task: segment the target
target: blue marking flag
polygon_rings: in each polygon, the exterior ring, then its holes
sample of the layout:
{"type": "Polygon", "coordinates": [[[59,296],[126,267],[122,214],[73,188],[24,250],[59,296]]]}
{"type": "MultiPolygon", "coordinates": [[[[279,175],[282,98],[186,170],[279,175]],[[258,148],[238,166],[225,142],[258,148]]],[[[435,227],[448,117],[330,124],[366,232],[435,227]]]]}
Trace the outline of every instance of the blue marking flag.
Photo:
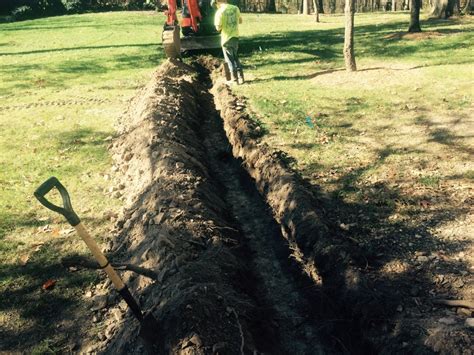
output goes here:
{"type": "Polygon", "coordinates": [[[312,121],[310,116],[307,116],[306,119],[306,123],[310,128],[314,128],[315,127],[312,121]]]}

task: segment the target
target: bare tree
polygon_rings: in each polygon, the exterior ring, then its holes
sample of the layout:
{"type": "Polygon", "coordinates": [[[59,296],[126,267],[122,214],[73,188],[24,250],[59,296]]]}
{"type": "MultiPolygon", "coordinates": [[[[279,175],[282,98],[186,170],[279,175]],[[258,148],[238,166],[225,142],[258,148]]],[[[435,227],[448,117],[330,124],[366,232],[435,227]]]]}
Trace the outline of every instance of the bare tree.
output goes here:
{"type": "Polygon", "coordinates": [[[467,0],[461,7],[461,14],[468,14],[471,10],[472,6],[471,5],[471,0],[467,0]]]}
{"type": "Polygon", "coordinates": [[[319,15],[319,11],[318,7],[317,0],[313,0],[313,5],[315,13],[315,20],[318,24],[320,22],[319,15]]]}
{"type": "Polygon", "coordinates": [[[421,32],[420,19],[420,14],[421,0],[411,0],[410,9],[410,23],[409,27],[408,32],[421,32]]]}
{"type": "Polygon", "coordinates": [[[309,15],[310,13],[309,7],[310,8],[309,4],[309,0],[303,0],[303,9],[302,14],[305,15],[309,15]]]}
{"type": "Polygon", "coordinates": [[[431,11],[429,16],[432,18],[447,18],[453,15],[454,13],[459,12],[459,8],[460,6],[459,1],[455,0],[432,0],[430,3],[431,7],[431,11]]]}
{"type": "Polygon", "coordinates": [[[345,62],[345,66],[347,71],[357,71],[354,52],[354,20],[355,4],[355,0],[345,0],[345,33],[344,50],[343,50],[345,62]]]}

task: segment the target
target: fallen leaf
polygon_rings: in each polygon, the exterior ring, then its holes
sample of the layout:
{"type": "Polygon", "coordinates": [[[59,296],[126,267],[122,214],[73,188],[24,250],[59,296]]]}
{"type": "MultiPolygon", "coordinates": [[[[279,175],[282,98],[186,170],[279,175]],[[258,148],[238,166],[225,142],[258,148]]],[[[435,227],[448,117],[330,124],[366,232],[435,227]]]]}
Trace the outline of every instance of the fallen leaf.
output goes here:
{"type": "Polygon", "coordinates": [[[65,228],[67,229],[62,229],[60,233],[62,237],[63,236],[68,236],[72,234],[75,230],[75,228],[65,228]]]}
{"type": "Polygon", "coordinates": [[[31,247],[35,253],[36,252],[39,251],[41,248],[45,243],[44,242],[40,242],[38,243],[32,244],[31,247]]]}
{"type": "Polygon", "coordinates": [[[53,228],[51,231],[51,235],[54,237],[59,237],[60,235],[60,229],[56,227],[57,228],[53,228]]]}
{"type": "Polygon", "coordinates": [[[21,266],[25,266],[27,264],[30,257],[30,255],[26,254],[19,257],[19,263],[21,266]]]}
{"type": "Polygon", "coordinates": [[[49,290],[53,289],[56,283],[56,281],[51,279],[47,280],[42,286],[42,289],[45,290],[49,290]]]}
{"type": "Polygon", "coordinates": [[[329,142],[329,138],[325,135],[323,136],[321,136],[320,139],[319,138],[321,144],[328,144],[329,142]]]}
{"type": "Polygon", "coordinates": [[[430,201],[425,200],[421,200],[420,202],[420,206],[423,208],[427,208],[431,205],[430,201]]]}

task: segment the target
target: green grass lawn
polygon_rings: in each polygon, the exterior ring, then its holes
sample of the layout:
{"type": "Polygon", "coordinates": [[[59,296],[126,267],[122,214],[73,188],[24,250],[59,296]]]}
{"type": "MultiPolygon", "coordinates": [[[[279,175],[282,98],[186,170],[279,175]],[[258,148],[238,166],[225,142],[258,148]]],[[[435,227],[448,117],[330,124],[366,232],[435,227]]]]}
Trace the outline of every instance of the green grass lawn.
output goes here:
{"type": "Polygon", "coordinates": [[[248,16],[243,32],[242,51],[250,83],[236,90],[249,98],[256,117],[269,133],[266,138],[269,143],[285,151],[297,160],[297,168],[310,178],[314,175],[315,182],[343,194],[352,192],[343,188],[345,183],[355,183],[366,174],[377,180],[377,175],[390,175],[393,184],[404,182],[411,184],[413,176],[419,177],[422,185],[432,181],[448,183],[452,180],[470,179],[473,167],[469,162],[469,155],[473,153],[472,124],[472,85],[474,77],[472,62],[472,33],[474,22],[470,19],[422,22],[422,29],[431,35],[419,38],[401,37],[399,32],[406,32],[409,13],[361,14],[356,16],[355,50],[359,73],[345,73],[342,53],[343,35],[343,16],[324,16],[319,24],[314,23],[312,16],[298,21],[296,27],[290,17],[286,21],[279,16],[248,16]],[[432,180],[433,168],[409,171],[407,158],[415,156],[419,160],[431,160],[438,155],[436,178],[432,180]],[[255,28],[269,32],[264,36],[253,32],[255,28]],[[306,123],[307,116],[313,120],[314,128],[306,123]],[[328,184],[318,178],[325,174],[328,184]]]}
{"type": "Polygon", "coordinates": [[[69,190],[76,210],[94,235],[101,237],[106,236],[113,223],[103,216],[107,211],[116,210],[121,202],[108,195],[111,160],[106,148],[114,134],[114,122],[125,109],[136,88],[147,82],[150,72],[164,60],[160,46],[163,17],[154,13],[137,13],[129,12],[57,17],[0,25],[0,260],[0,325],[7,341],[2,343],[0,350],[25,349],[37,344],[38,349],[60,349],[65,332],[56,332],[55,321],[64,319],[81,301],[83,288],[90,286],[96,279],[97,273],[84,271],[69,273],[58,263],[61,257],[73,252],[87,252],[75,233],[71,233],[61,217],[45,209],[33,198],[33,191],[49,176],[57,176],[69,190]],[[41,284],[49,279],[59,280],[56,289],[46,294],[41,292],[41,284]]]}
{"type": "MultiPolygon", "coordinates": [[[[393,35],[408,28],[409,13],[356,15],[356,55],[360,73],[348,74],[342,70],[343,16],[324,15],[317,25],[310,16],[243,14],[241,52],[249,83],[236,89],[248,98],[255,116],[267,130],[266,141],[296,158],[296,168],[324,189],[350,201],[365,201],[371,192],[359,186],[385,181],[408,194],[415,185],[421,191],[453,184],[465,188],[472,180],[473,168],[468,157],[472,152],[472,39],[473,21],[469,19],[422,22],[422,30],[435,32],[432,36],[412,39],[393,35]],[[309,115],[314,127],[305,122],[309,115]]],[[[159,45],[164,15],[149,12],[117,12],[57,17],[0,25],[0,259],[0,328],[9,339],[0,350],[25,350],[35,346],[43,351],[60,350],[66,332],[55,332],[54,320],[62,319],[69,310],[80,306],[82,289],[95,282],[97,272],[67,272],[58,264],[60,257],[72,252],[86,252],[82,245],[62,220],[39,205],[32,195],[35,188],[49,176],[56,175],[69,189],[77,211],[97,237],[106,235],[113,224],[103,215],[118,208],[121,202],[108,194],[111,159],[106,148],[114,134],[114,122],[125,109],[136,88],[146,83],[150,74],[165,58],[159,45]],[[49,278],[58,279],[58,287],[50,293],[40,292],[41,284],[49,278]]]]}

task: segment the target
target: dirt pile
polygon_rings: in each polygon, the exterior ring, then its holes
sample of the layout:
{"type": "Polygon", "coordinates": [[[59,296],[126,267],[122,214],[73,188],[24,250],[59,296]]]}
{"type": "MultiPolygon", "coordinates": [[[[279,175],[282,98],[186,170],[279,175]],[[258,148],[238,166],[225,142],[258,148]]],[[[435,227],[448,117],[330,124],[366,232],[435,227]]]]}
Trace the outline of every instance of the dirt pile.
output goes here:
{"type": "MultiPolygon", "coordinates": [[[[347,347],[370,353],[370,348],[362,339],[352,316],[352,307],[341,307],[341,303],[350,300],[352,306],[362,299],[358,292],[362,284],[358,269],[344,250],[353,247],[347,240],[337,240],[323,221],[324,212],[298,175],[289,169],[279,153],[257,141],[258,128],[246,115],[243,103],[235,98],[226,85],[214,86],[217,107],[221,109],[222,118],[217,112],[211,96],[204,85],[210,74],[206,69],[218,66],[211,60],[201,60],[201,64],[195,63],[196,70],[181,63],[166,62],[154,75],[151,81],[134,99],[119,125],[119,137],[113,146],[121,194],[126,204],[123,215],[117,223],[120,233],[112,248],[113,260],[149,269],[156,274],[156,278],[130,276],[127,282],[135,295],[140,295],[141,308],[153,312],[163,330],[157,337],[157,348],[174,353],[242,353],[257,351],[285,354],[295,349],[298,353],[335,352],[347,347]]],[[[101,347],[108,352],[140,352],[144,350],[137,339],[138,324],[128,316],[117,325],[109,324],[101,347]]]]}
{"type": "MultiPolygon", "coordinates": [[[[120,124],[120,136],[114,144],[113,150],[127,203],[124,215],[118,223],[121,231],[112,250],[115,260],[123,260],[155,271],[158,275],[156,282],[144,277],[130,277],[127,281],[133,293],[139,296],[143,310],[152,310],[164,332],[157,334],[159,346],[167,352],[187,354],[220,353],[237,353],[252,351],[255,347],[249,323],[258,318],[255,304],[245,291],[247,270],[244,261],[238,258],[232,248],[239,243],[240,236],[226,221],[226,206],[207,166],[205,149],[199,134],[203,118],[199,111],[199,90],[204,90],[192,69],[183,64],[167,62],[157,71],[149,84],[137,95],[120,124]]],[[[128,319],[104,345],[108,352],[121,353],[142,352],[142,348],[135,343],[138,322],[128,319]]]]}

